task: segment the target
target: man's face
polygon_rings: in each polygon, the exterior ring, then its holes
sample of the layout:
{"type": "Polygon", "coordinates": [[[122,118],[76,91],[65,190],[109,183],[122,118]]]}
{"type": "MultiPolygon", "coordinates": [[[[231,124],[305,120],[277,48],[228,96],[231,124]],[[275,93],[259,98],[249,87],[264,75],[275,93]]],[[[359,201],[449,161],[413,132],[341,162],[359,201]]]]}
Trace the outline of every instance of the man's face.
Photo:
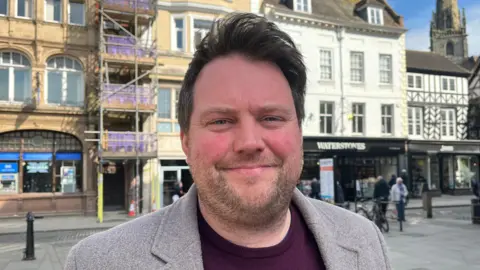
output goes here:
{"type": "Polygon", "coordinates": [[[213,214],[227,222],[234,222],[238,225],[257,226],[270,222],[286,211],[301,172],[302,162],[302,137],[289,84],[279,68],[267,62],[252,61],[240,55],[231,55],[215,59],[203,68],[196,81],[194,93],[194,106],[188,134],[181,133],[182,145],[195,182],[197,186],[200,202],[213,214]]]}

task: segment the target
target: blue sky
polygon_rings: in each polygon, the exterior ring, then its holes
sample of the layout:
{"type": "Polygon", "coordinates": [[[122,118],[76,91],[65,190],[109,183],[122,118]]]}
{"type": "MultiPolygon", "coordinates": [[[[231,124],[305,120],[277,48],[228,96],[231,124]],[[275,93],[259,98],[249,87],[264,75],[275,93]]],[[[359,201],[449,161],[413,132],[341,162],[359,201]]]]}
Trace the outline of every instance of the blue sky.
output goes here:
{"type": "MultiPolygon", "coordinates": [[[[388,0],[388,3],[394,8],[396,12],[404,17],[405,21],[405,25],[408,30],[407,35],[407,48],[417,50],[429,50],[429,27],[432,16],[432,12],[435,8],[436,0],[388,0]]],[[[480,0],[458,0],[459,6],[466,9],[468,39],[469,45],[469,55],[480,55],[480,0]]]]}

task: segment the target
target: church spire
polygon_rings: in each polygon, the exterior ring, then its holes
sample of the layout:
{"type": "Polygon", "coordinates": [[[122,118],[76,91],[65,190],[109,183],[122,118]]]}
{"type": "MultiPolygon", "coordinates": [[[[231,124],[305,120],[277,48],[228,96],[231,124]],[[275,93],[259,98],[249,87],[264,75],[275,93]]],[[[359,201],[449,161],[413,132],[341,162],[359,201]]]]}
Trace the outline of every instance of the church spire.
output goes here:
{"type": "Polygon", "coordinates": [[[460,17],[460,13],[457,0],[437,0],[436,15],[436,26],[438,30],[444,30],[448,29],[459,30],[462,28],[461,18],[460,17]]]}

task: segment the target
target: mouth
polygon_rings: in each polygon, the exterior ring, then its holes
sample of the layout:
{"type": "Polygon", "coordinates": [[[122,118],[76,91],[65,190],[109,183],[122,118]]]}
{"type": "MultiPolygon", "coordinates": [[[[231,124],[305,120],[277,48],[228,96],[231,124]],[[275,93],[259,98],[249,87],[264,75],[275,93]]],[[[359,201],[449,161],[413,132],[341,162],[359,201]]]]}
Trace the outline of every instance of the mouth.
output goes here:
{"type": "Polygon", "coordinates": [[[271,165],[246,165],[242,166],[237,166],[225,169],[226,172],[229,172],[252,176],[253,175],[258,175],[268,170],[275,168],[275,166],[271,165]]]}

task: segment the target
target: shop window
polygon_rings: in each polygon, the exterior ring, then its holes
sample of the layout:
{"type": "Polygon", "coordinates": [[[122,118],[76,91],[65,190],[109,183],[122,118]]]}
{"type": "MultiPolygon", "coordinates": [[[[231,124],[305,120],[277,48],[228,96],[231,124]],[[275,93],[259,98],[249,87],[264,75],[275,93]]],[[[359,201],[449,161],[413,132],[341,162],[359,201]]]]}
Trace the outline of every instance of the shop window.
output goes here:
{"type": "Polygon", "coordinates": [[[1,157],[0,168],[0,174],[7,177],[6,181],[1,180],[0,192],[4,189],[16,188],[16,192],[21,189],[25,193],[39,193],[58,192],[69,193],[82,191],[82,171],[83,167],[82,156],[82,146],[79,140],[75,137],[71,135],[57,132],[37,130],[28,130],[24,131],[17,131],[5,133],[0,135],[0,153],[1,157]],[[19,175],[19,170],[10,171],[13,165],[23,168],[23,173],[19,175]],[[20,154],[19,149],[24,149],[20,154]]]}
{"type": "Polygon", "coordinates": [[[472,179],[478,179],[478,158],[475,156],[457,156],[455,161],[455,189],[467,189],[471,188],[472,179]]]}
{"type": "Polygon", "coordinates": [[[413,187],[412,188],[413,196],[417,197],[421,196],[422,190],[424,190],[424,185],[428,185],[427,181],[429,172],[428,164],[429,164],[428,160],[428,156],[412,156],[412,183],[413,187]]]}

